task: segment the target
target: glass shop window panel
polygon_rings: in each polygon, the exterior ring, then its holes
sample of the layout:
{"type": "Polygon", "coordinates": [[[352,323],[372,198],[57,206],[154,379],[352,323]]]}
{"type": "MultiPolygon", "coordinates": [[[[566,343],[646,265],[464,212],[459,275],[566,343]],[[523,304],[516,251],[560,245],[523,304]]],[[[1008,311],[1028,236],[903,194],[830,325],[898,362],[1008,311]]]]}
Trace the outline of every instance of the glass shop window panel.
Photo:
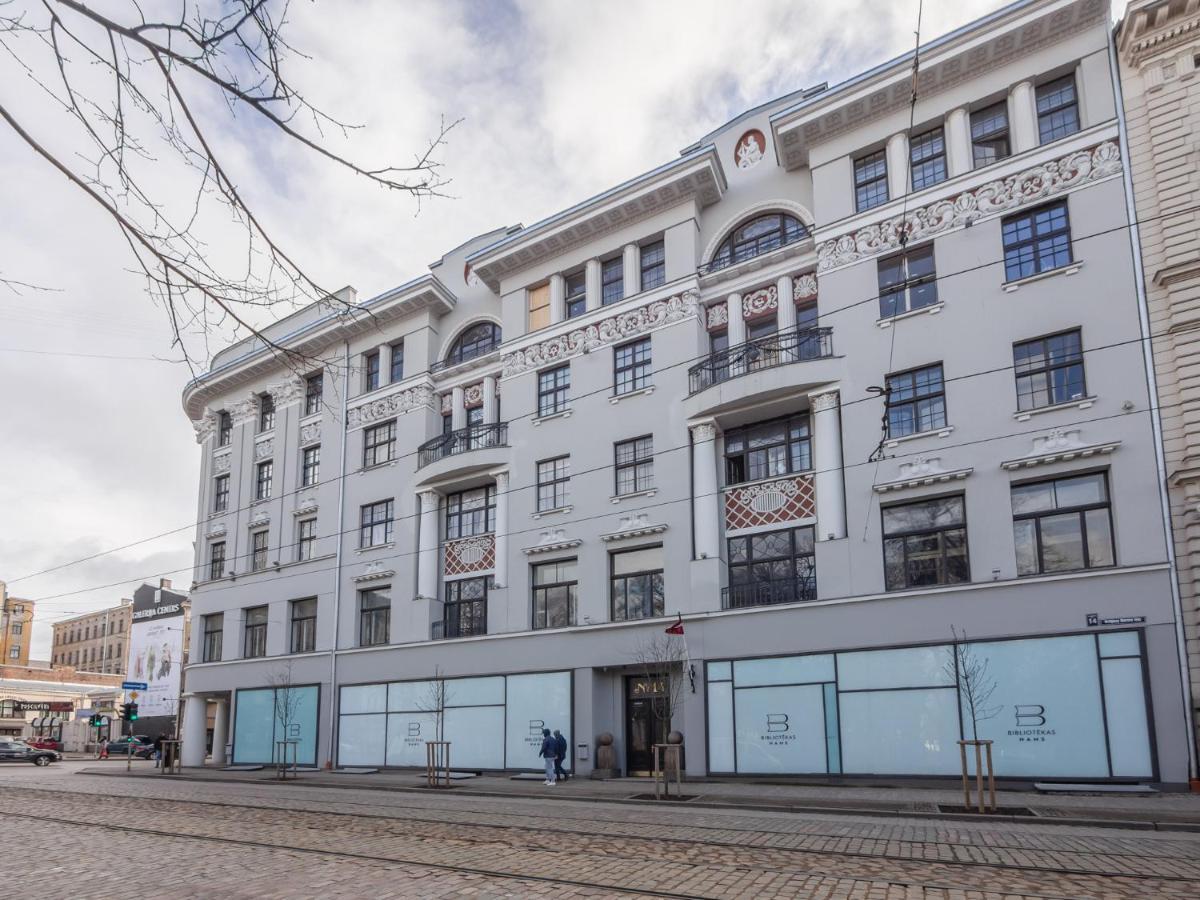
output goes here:
{"type": "MultiPolygon", "coordinates": [[[[710,772],[731,773],[735,772],[733,712],[733,688],[731,682],[709,682],[708,687],[708,763],[710,772]]],[[[710,678],[712,670],[710,665],[710,678]]]]}
{"type": "Polygon", "coordinates": [[[820,685],[755,688],[735,691],[735,708],[737,767],[738,773],[824,773],[828,772],[823,689],[820,685]]]}
{"type": "Polygon", "coordinates": [[[492,677],[453,679],[447,680],[446,707],[494,705],[502,705],[505,701],[504,676],[494,676],[492,677]]]}
{"type": "Polygon", "coordinates": [[[1099,648],[1101,657],[1141,656],[1141,649],[1137,632],[1116,632],[1100,633],[1099,638],[1099,648]]]}
{"type": "Polygon", "coordinates": [[[947,651],[945,644],[931,647],[918,647],[889,650],[861,651],[838,654],[838,682],[840,691],[855,690],[953,685],[953,679],[944,669],[947,651]]]}
{"type": "MultiPolygon", "coordinates": [[[[571,675],[568,671],[507,676],[507,696],[505,735],[505,767],[541,770],[541,761],[537,754],[542,740],[542,728],[559,729],[566,738],[570,748],[576,739],[572,731],[571,675]]],[[[579,735],[578,740],[589,740],[591,735],[579,735]]]]}
{"type": "Polygon", "coordinates": [[[389,712],[400,711],[419,711],[430,704],[432,681],[408,681],[406,682],[395,682],[387,684],[387,708],[389,712]]]}
{"type": "Polygon", "coordinates": [[[387,716],[387,743],[385,764],[389,766],[404,767],[424,767],[427,762],[425,744],[426,740],[437,740],[437,719],[435,714],[417,711],[392,713],[387,716]]]}
{"type": "MultiPolygon", "coordinates": [[[[445,740],[451,741],[454,765],[469,769],[504,769],[504,745],[505,711],[503,706],[448,707],[444,718],[445,740]]],[[[536,759],[529,765],[533,768],[540,759],[536,759]]]]}
{"type": "MultiPolygon", "coordinates": [[[[295,695],[295,709],[286,723],[277,714],[276,723],[276,740],[286,739],[297,741],[295,752],[299,765],[316,765],[316,739],[319,692],[318,687],[316,685],[293,688],[295,695]]],[[[285,707],[282,702],[276,709],[282,711],[285,707]]]]}
{"type": "Polygon", "coordinates": [[[274,698],[272,689],[236,690],[233,744],[233,764],[256,764],[269,763],[272,759],[274,735],[274,698]]]}
{"type": "Polygon", "coordinates": [[[898,690],[840,693],[839,700],[843,772],[854,774],[908,774],[955,775],[961,772],[958,744],[959,726],[956,691],[951,688],[926,690],[898,690]]]}
{"type": "Polygon", "coordinates": [[[387,692],[387,684],[378,684],[343,686],[340,693],[340,714],[370,713],[383,712],[386,706],[387,692]]]}
{"type": "Polygon", "coordinates": [[[716,662],[709,662],[707,666],[707,677],[709,682],[718,681],[726,681],[732,679],[732,663],[727,660],[716,662]]]}
{"type": "Polygon", "coordinates": [[[1101,662],[1113,777],[1152,777],[1153,768],[1146,722],[1145,692],[1142,675],[1141,658],[1105,659],[1101,662]]]}
{"type": "Polygon", "coordinates": [[[344,715],[339,718],[338,743],[338,764],[344,766],[353,766],[357,765],[374,766],[383,765],[385,761],[386,713],[365,715],[344,715]]]}
{"type": "Polygon", "coordinates": [[[736,687],[761,686],[835,681],[833,654],[744,660],[735,661],[733,665],[736,687]]]}

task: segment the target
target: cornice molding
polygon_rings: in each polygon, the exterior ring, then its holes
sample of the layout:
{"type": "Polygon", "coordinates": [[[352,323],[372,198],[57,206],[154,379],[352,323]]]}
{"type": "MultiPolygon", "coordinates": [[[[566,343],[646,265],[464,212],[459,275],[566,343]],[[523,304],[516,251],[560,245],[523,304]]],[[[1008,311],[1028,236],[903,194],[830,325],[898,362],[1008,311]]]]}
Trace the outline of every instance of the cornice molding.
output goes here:
{"type": "Polygon", "coordinates": [[[395,417],[419,408],[437,409],[437,401],[435,392],[431,383],[420,383],[404,389],[397,390],[384,396],[372,398],[349,409],[347,413],[347,429],[355,429],[382,420],[395,417]]]}

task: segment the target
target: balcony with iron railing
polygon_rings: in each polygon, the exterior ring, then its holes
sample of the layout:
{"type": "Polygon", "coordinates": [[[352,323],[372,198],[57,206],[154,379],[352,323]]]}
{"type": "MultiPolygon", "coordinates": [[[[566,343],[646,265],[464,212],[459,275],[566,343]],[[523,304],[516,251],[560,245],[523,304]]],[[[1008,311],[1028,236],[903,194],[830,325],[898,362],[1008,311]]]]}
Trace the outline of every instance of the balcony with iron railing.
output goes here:
{"type": "Polygon", "coordinates": [[[797,602],[813,601],[817,599],[817,586],[815,573],[802,575],[766,580],[756,580],[738,584],[732,584],[722,589],[721,596],[721,606],[722,610],[797,602]]]}
{"type": "Polygon", "coordinates": [[[689,369],[689,392],[695,394],[713,386],[748,374],[788,364],[833,357],[832,327],[810,327],[784,330],[740,344],[712,354],[689,369]]]}
{"type": "Polygon", "coordinates": [[[500,338],[474,345],[470,349],[455,353],[445,359],[432,362],[429,366],[429,373],[434,374],[465,365],[471,362],[477,361],[481,363],[488,357],[497,351],[501,343],[500,338]]]}
{"type": "Polygon", "coordinates": [[[418,449],[418,469],[442,459],[471,451],[508,446],[507,422],[476,424],[441,435],[423,443],[418,449]]]}

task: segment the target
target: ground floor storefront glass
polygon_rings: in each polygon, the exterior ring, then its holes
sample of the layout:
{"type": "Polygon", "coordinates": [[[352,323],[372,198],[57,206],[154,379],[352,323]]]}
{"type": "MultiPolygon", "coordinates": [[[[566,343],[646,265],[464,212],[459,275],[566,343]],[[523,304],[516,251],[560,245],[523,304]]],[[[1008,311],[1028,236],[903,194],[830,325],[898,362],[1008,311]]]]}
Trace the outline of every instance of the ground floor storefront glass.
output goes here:
{"type": "MultiPolygon", "coordinates": [[[[295,742],[295,759],[299,765],[312,766],[317,765],[317,726],[320,689],[317,685],[274,687],[235,690],[233,746],[232,760],[234,764],[270,764],[276,760],[277,742],[286,740],[295,742]]],[[[288,750],[288,762],[292,758],[288,750]]]]}
{"type": "Polygon", "coordinates": [[[965,658],[985,673],[976,686],[992,688],[975,717],[979,738],[992,740],[997,776],[1084,778],[1154,778],[1141,632],[1129,631],[967,643],[956,653],[951,644],[707,662],[708,747],[710,773],[793,774],[954,775],[960,772],[958,739],[973,737],[973,722],[963,674],[965,658]]]}
{"type": "MultiPolygon", "coordinates": [[[[406,681],[342,686],[340,690],[338,744],[338,766],[425,767],[426,761],[425,742],[439,739],[451,742],[450,761],[454,769],[540,769],[539,753],[543,728],[558,729],[572,743],[572,674],[559,672],[455,678],[438,681],[406,681]]],[[[563,766],[570,768],[570,752],[563,766]]]]}

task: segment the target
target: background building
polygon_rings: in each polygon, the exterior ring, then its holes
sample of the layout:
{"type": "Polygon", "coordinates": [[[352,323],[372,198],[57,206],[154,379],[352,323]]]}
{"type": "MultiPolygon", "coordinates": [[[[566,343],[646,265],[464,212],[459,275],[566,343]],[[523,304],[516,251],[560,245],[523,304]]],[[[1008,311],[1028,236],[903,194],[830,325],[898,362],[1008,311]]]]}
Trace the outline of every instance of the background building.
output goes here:
{"type": "Polygon", "coordinates": [[[922,45],[916,106],[911,53],[834,86],[798,91],[744,112],[662,165],[534,224],[483,234],[448,252],[424,274],[360,304],[351,288],[272,325],[267,336],[307,361],[298,371],[251,339],[223,351],[183,395],[202,448],[193,601],[196,656],[188,671],[184,762],[203,761],[205,704],[215,704],[213,759],[265,763],[286,739],[308,765],[421,765],[425,739],[444,730],[460,768],[533,770],[542,726],[564,728],[580,774],[599,760],[630,774],[648,769],[651,745],[680,730],[690,774],[949,776],[959,771],[957,741],[976,732],[994,740],[1001,777],[1185,782],[1193,770],[1178,619],[1160,492],[1147,475],[1159,470],[1105,7],[1089,0],[1029,0],[922,45]],[[990,665],[993,714],[971,722],[951,647],[956,635],[990,665]],[[678,615],[686,634],[663,635],[678,615]]]}
{"type": "Polygon", "coordinates": [[[162,578],[158,587],[144,584],[135,590],[131,606],[128,657],[125,673],[128,680],[148,684],[148,689],[138,692],[139,719],[136,725],[139,732],[150,735],[174,734],[181,690],[183,668],[186,664],[189,645],[190,604],[186,593],[171,590],[171,581],[162,578]]]}
{"type": "Polygon", "coordinates": [[[1162,415],[1171,514],[1189,656],[1193,700],[1200,697],[1200,593],[1197,586],[1200,569],[1200,376],[1194,364],[1200,345],[1195,332],[1200,325],[1200,172],[1195,151],[1200,138],[1200,4],[1186,0],[1131,0],[1117,31],[1126,122],[1143,267],[1162,415]]]}
{"type": "Polygon", "coordinates": [[[0,665],[10,665],[23,666],[29,663],[30,646],[35,605],[33,601],[12,596],[8,592],[4,582],[0,582],[0,665]]]}
{"type": "Polygon", "coordinates": [[[122,599],[119,605],[81,615],[52,624],[51,666],[70,666],[76,670],[112,674],[124,674],[126,665],[133,600],[122,599]]]}
{"type": "MultiPolygon", "coordinates": [[[[122,698],[121,677],[78,672],[62,668],[42,669],[20,666],[0,666],[0,735],[12,737],[38,735],[52,736],[64,742],[66,749],[83,751],[95,737],[95,731],[85,724],[94,711],[113,718],[122,698]]],[[[111,727],[112,733],[117,734],[119,722],[111,727]]]]}

